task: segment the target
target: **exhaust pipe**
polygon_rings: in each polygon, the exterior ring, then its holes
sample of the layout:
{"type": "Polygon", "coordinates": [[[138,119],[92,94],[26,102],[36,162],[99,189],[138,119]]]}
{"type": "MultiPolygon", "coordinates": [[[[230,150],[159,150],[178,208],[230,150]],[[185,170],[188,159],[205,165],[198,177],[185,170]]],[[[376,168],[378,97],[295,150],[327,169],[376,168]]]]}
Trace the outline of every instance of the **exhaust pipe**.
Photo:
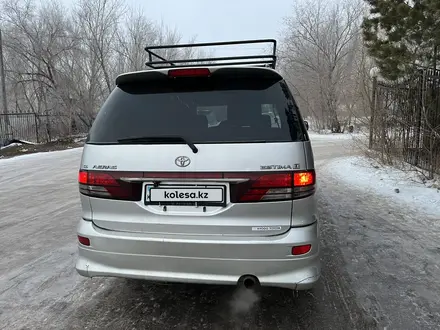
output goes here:
{"type": "Polygon", "coordinates": [[[260,287],[260,283],[257,277],[256,277],[252,275],[242,275],[238,281],[238,285],[239,287],[243,287],[246,289],[254,289],[260,287]]]}

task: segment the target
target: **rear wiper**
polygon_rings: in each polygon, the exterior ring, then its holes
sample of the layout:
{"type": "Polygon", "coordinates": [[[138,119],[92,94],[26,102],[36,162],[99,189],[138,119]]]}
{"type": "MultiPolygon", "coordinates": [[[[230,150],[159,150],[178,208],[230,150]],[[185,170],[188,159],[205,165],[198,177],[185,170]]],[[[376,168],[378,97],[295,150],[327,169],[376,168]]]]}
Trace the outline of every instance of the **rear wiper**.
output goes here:
{"type": "Polygon", "coordinates": [[[198,148],[190,141],[180,136],[174,136],[168,135],[170,136],[149,136],[133,137],[118,139],[118,143],[125,144],[123,143],[129,144],[133,144],[131,143],[138,144],[146,143],[161,144],[169,144],[178,142],[182,142],[188,145],[194,153],[198,153],[198,148]]]}

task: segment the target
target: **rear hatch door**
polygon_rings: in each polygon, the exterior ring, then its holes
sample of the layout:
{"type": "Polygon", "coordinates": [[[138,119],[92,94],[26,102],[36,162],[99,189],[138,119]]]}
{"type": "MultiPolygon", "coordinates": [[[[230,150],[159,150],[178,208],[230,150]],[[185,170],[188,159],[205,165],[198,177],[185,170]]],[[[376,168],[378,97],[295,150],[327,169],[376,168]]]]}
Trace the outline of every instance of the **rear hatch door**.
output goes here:
{"type": "Polygon", "coordinates": [[[294,173],[307,170],[307,162],[304,151],[304,142],[307,138],[298,111],[286,85],[278,74],[268,69],[237,68],[233,69],[218,69],[207,76],[174,78],[163,73],[139,80],[126,78],[113,92],[99,113],[90,132],[83,154],[82,165],[82,193],[89,196],[94,222],[97,226],[111,230],[132,232],[197,235],[266,236],[281,234],[290,228],[293,209],[293,189],[294,173]]]}

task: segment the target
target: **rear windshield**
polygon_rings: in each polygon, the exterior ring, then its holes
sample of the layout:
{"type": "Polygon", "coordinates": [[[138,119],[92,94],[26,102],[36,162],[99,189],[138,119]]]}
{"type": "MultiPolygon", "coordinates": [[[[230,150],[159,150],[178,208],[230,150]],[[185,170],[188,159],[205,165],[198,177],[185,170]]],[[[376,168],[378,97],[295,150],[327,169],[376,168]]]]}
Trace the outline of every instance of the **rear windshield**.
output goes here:
{"type": "Polygon", "coordinates": [[[283,81],[249,79],[217,79],[211,78],[181,79],[169,79],[165,81],[125,84],[115,89],[101,109],[90,131],[87,143],[95,144],[113,144],[122,139],[144,137],[180,136],[194,143],[232,143],[255,142],[287,142],[304,140],[304,131],[296,105],[283,81]]]}

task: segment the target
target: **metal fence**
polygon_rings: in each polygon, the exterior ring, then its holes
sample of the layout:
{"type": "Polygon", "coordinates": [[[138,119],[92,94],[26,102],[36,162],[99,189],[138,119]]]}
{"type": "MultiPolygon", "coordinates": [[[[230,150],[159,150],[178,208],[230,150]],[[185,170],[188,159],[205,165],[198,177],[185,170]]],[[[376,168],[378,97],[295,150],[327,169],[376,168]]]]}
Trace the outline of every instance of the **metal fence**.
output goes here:
{"type": "Polygon", "coordinates": [[[373,90],[373,103],[370,130],[370,148],[380,152],[383,160],[391,161],[397,157],[415,166],[429,171],[431,178],[434,173],[440,173],[440,70],[421,70],[409,80],[403,83],[395,84],[388,84],[375,80],[373,90]]]}
{"type": "Polygon", "coordinates": [[[8,114],[0,114],[0,145],[6,141],[9,141],[15,139],[38,143],[45,143],[55,141],[70,136],[82,133],[87,133],[89,127],[79,120],[72,116],[66,115],[36,114],[38,113],[12,113],[8,114]]]}

